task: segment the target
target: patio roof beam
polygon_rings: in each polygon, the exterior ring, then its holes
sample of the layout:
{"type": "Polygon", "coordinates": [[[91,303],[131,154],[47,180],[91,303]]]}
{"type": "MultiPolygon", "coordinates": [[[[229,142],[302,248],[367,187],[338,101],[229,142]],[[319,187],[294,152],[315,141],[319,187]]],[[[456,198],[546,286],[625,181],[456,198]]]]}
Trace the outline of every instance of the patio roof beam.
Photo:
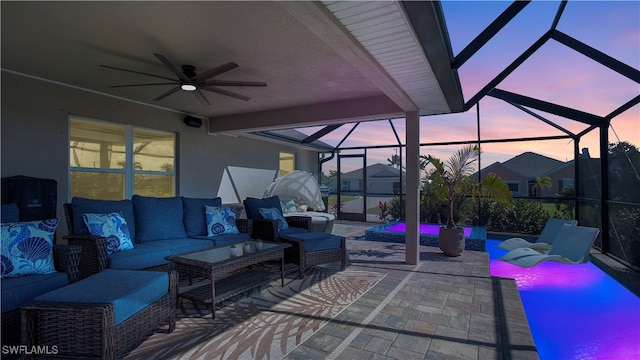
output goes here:
{"type": "Polygon", "coordinates": [[[343,138],[336,146],[335,149],[340,149],[340,147],[347,139],[350,135],[357,127],[360,123],[361,122],[358,122],[354,124],[354,125],[351,129],[343,138]]]}
{"type": "Polygon", "coordinates": [[[452,69],[458,69],[468,60],[494,36],[505,26],[523,9],[529,4],[531,0],[524,1],[515,1],[506,9],[489,25],[456,56],[452,64],[452,69]]]}
{"type": "Polygon", "coordinates": [[[465,104],[465,111],[469,110],[473,106],[493,89],[502,81],[514,71],[543,45],[548,41],[551,35],[552,31],[549,31],[544,34],[499,74],[484,87],[473,97],[465,104]]]}
{"type": "MultiPolygon", "coordinates": [[[[489,143],[519,142],[524,141],[537,141],[552,140],[573,139],[578,135],[555,135],[553,136],[532,137],[524,138],[494,139],[490,140],[481,140],[480,144],[489,143]]],[[[423,143],[418,144],[421,146],[435,146],[458,145],[478,144],[478,139],[473,140],[467,140],[451,142],[423,143]]],[[[378,145],[376,146],[366,146],[367,149],[375,149],[392,148],[399,147],[396,145],[378,145]]],[[[345,147],[339,149],[341,150],[359,150],[366,147],[361,146],[356,147],[345,147]]],[[[589,129],[597,128],[597,126],[593,126],[589,129]]],[[[405,145],[401,145],[400,147],[405,147],[405,145]]]]}
{"type": "Polygon", "coordinates": [[[574,134],[572,133],[568,130],[553,122],[534,112],[528,109],[523,106],[508,101],[506,102],[525,112],[531,115],[549,125],[569,135],[573,136],[574,134]]]}
{"type": "Polygon", "coordinates": [[[640,84],[640,71],[631,67],[600,51],[576,39],[572,38],[572,37],[557,30],[554,30],[551,37],[555,40],[586,56],[616,72],[640,84]]]}
{"type": "Polygon", "coordinates": [[[335,130],[343,125],[344,124],[332,124],[334,125],[329,125],[318,131],[308,136],[302,140],[302,143],[310,143],[326,135],[335,130]]]}
{"type": "Polygon", "coordinates": [[[580,138],[585,135],[592,131],[593,130],[600,127],[597,125],[593,125],[591,126],[590,126],[584,130],[576,134],[576,138],[580,138]]]}
{"type": "Polygon", "coordinates": [[[640,103],[640,95],[638,95],[609,114],[609,115],[605,116],[605,118],[610,120],[629,109],[634,106],[640,103]]]}
{"type": "Polygon", "coordinates": [[[551,29],[555,30],[556,29],[561,17],[564,10],[567,4],[568,0],[562,0],[560,4],[557,12],[551,27],[551,29]]]}
{"type": "Polygon", "coordinates": [[[529,107],[577,121],[590,125],[602,125],[604,121],[602,117],[563,106],[521,95],[498,89],[494,89],[488,93],[488,95],[499,99],[529,107]]]}
{"type": "Polygon", "coordinates": [[[396,129],[391,119],[388,119],[390,125],[393,131],[395,137],[398,144],[398,145],[402,145],[402,141],[400,139],[396,129]]]}

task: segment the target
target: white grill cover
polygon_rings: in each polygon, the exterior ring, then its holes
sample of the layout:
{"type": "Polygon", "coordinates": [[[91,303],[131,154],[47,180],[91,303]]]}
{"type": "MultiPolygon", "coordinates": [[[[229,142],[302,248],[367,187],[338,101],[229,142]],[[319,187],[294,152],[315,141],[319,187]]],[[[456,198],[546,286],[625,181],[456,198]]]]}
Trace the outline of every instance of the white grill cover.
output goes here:
{"type": "Polygon", "coordinates": [[[264,197],[279,196],[281,202],[285,203],[291,200],[295,201],[297,205],[305,204],[309,207],[317,211],[321,211],[325,209],[320,189],[316,180],[310,173],[304,171],[296,170],[282,177],[275,179],[273,183],[269,186],[265,192],[264,197]]]}

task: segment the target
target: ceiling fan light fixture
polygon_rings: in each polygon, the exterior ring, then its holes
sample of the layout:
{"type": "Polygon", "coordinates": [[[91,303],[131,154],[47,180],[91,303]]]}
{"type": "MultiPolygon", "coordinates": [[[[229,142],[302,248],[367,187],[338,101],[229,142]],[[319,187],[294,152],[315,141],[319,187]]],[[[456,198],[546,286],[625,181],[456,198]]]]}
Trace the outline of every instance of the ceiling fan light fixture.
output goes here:
{"type": "Polygon", "coordinates": [[[195,85],[191,84],[181,84],[181,89],[185,91],[195,91],[197,89],[195,85]]]}

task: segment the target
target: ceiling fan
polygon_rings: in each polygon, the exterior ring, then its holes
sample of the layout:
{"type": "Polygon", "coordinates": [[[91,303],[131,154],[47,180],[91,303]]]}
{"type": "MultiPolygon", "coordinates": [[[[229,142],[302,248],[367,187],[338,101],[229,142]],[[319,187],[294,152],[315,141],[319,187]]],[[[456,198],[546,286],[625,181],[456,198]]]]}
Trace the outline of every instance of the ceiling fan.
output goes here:
{"type": "Polygon", "coordinates": [[[144,75],[162,79],[170,81],[169,82],[120,85],[110,86],[113,88],[128,87],[176,85],[169,90],[152,100],[157,101],[181,90],[185,91],[192,92],[197,99],[205,105],[211,105],[201,90],[212,92],[246,101],[250,100],[250,98],[240,94],[219,88],[217,86],[236,86],[265,87],[268,85],[264,82],[248,81],[231,81],[210,79],[215,76],[231,70],[237,68],[237,64],[233,62],[229,62],[206,71],[199,74],[195,72],[196,68],[191,65],[182,65],[182,71],[161,54],[153,54],[179,78],[177,80],[169,77],[120,68],[104,65],[99,65],[102,67],[144,75]]]}

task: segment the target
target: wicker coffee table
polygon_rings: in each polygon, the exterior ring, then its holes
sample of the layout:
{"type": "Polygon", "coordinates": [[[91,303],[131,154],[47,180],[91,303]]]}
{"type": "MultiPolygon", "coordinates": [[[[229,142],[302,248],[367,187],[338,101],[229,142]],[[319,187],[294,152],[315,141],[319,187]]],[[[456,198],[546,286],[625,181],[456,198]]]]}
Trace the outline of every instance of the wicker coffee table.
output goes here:
{"type": "MultiPolygon", "coordinates": [[[[281,285],[284,286],[284,249],[292,245],[285,243],[276,243],[262,242],[262,250],[255,249],[255,242],[251,242],[251,252],[243,253],[239,256],[231,256],[231,246],[222,246],[166,257],[167,260],[174,262],[178,273],[202,277],[210,280],[210,284],[192,289],[179,294],[180,297],[187,298],[191,300],[211,304],[212,317],[215,318],[215,305],[220,302],[253,289],[277,278],[277,274],[265,267],[253,266],[260,263],[271,260],[280,260],[280,271],[281,285]]],[[[238,248],[242,248],[242,244],[237,244],[238,248]]]]}

